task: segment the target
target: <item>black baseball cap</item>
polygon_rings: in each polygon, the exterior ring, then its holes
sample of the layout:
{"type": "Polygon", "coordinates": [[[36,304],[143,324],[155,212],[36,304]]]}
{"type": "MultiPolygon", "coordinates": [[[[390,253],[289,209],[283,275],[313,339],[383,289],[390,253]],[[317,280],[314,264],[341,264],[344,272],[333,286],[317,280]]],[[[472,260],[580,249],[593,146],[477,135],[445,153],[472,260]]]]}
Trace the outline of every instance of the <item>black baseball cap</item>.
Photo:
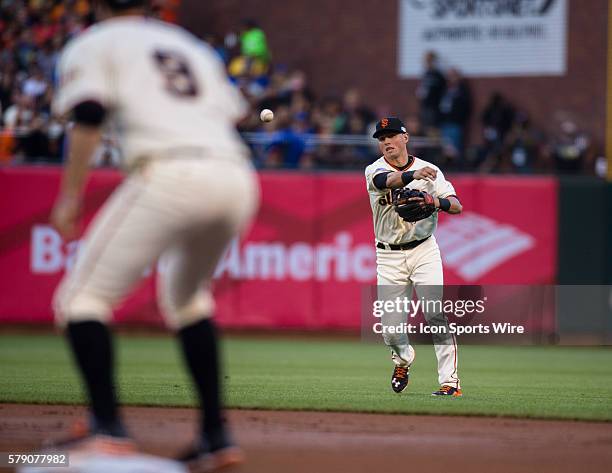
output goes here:
{"type": "Polygon", "coordinates": [[[387,117],[382,119],[376,123],[376,129],[373,135],[374,138],[378,138],[382,134],[386,132],[407,133],[406,128],[403,123],[399,118],[395,117],[387,117]]]}

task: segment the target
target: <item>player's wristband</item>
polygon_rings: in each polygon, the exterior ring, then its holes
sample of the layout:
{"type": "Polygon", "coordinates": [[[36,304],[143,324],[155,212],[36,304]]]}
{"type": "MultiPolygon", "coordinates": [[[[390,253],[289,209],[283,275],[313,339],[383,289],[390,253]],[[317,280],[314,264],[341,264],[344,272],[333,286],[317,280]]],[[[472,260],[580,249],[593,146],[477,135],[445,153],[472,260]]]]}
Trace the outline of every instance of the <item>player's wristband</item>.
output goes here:
{"type": "Polygon", "coordinates": [[[414,171],[405,171],[407,172],[403,172],[401,176],[402,182],[405,185],[409,184],[410,182],[414,180],[414,171]]]}
{"type": "Polygon", "coordinates": [[[439,209],[443,211],[447,211],[450,209],[451,205],[451,203],[449,199],[443,198],[439,198],[439,209]]]}

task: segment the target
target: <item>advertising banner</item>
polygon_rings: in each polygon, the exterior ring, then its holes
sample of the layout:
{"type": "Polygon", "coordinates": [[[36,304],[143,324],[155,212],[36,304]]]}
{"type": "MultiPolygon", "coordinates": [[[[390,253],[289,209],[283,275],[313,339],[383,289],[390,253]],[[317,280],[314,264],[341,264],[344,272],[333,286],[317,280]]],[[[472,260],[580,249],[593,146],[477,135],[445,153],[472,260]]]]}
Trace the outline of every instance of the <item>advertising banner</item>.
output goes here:
{"type": "Polygon", "coordinates": [[[465,76],[503,76],[564,75],[566,71],[567,29],[567,0],[400,0],[398,59],[398,72],[401,77],[416,78],[423,74],[423,58],[426,52],[433,51],[438,53],[444,64],[458,68],[465,76]]]}
{"type": "MultiPolygon", "coordinates": [[[[376,265],[371,213],[363,176],[359,173],[301,174],[275,172],[260,174],[262,201],[257,217],[248,234],[231,242],[216,271],[214,288],[217,304],[216,316],[225,327],[290,328],[300,329],[359,328],[363,289],[376,283],[376,265]]],[[[557,184],[554,178],[487,177],[485,176],[450,176],[464,207],[464,213],[456,216],[442,215],[435,235],[443,255],[445,284],[554,284],[556,272],[557,236],[557,184]]],[[[53,292],[64,271],[72,265],[79,242],[64,242],[48,223],[49,213],[59,185],[60,170],[53,168],[0,168],[0,322],[52,322],[50,304],[53,292]]],[[[144,274],[141,286],[126,299],[116,313],[116,319],[123,322],[163,324],[156,306],[154,276],[158,268],[153,267],[144,274]]],[[[87,187],[84,215],[86,224],[122,178],[116,171],[94,171],[87,187]]]]}

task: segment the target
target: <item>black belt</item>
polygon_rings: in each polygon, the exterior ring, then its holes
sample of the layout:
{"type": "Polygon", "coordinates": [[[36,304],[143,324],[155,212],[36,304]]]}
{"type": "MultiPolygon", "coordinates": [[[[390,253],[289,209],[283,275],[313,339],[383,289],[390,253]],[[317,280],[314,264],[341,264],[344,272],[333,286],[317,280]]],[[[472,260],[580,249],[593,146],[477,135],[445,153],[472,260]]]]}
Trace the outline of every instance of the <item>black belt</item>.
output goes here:
{"type": "Polygon", "coordinates": [[[418,246],[429,238],[429,236],[421,240],[414,240],[410,242],[402,244],[396,245],[398,244],[385,244],[381,242],[377,242],[376,247],[380,249],[387,249],[394,250],[405,250],[412,249],[418,246]]]}

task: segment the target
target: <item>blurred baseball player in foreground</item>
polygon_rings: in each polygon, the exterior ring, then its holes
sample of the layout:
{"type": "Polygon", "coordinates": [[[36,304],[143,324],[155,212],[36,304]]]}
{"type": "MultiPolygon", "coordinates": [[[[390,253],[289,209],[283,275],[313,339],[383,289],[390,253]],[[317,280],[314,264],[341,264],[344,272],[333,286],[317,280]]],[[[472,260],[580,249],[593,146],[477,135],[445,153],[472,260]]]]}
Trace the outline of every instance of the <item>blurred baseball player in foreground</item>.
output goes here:
{"type": "MultiPolygon", "coordinates": [[[[384,300],[394,300],[398,297],[411,299],[414,285],[419,298],[439,300],[442,296],[443,270],[439,248],[433,235],[437,224],[437,211],[444,211],[451,214],[461,213],[462,208],[451,183],[445,179],[441,171],[434,165],[408,154],[407,147],[409,136],[404,125],[398,118],[388,117],[378,121],[373,137],[377,139],[383,156],[366,168],[365,173],[372,211],[376,241],[378,298],[384,300]]],[[[460,381],[457,374],[457,347],[454,335],[449,334],[433,337],[438,364],[438,380],[441,388],[431,394],[437,396],[461,396],[460,381]]],[[[394,333],[383,331],[383,339],[392,351],[392,359],[395,365],[391,382],[392,389],[399,394],[408,386],[410,368],[415,358],[415,353],[406,333],[394,333]]],[[[384,314],[381,320],[383,327],[397,327],[406,321],[407,313],[394,312],[384,314]]],[[[423,311],[428,324],[447,327],[447,320],[443,312],[423,311]]]]}
{"type": "Polygon", "coordinates": [[[248,111],[239,93],[229,84],[223,66],[213,51],[181,28],[146,18],[144,0],[104,0],[97,5],[103,20],[67,45],[58,64],[59,86],[53,105],[55,114],[70,116],[74,124],[70,136],[68,157],[60,191],[52,213],[52,222],[65,239],[75,238],[90,157],[100,140],[102,126],[111,123],[118,129],[127,177],[108,200],[86,232],[75,266],[62,282],[55,295],[54,306],[57,322],[66,328],[67,336],[89,395],[92,416],[89,435],[80,440],[80,445],[129,442],[119,414],[114,384],[111,335],[108,326],[114,305],[141,279],[144,270],[161,258],[163,268],[158,279],[159,306],[168,324],[177,331],[187,365],[197,389],[202,410],[202,424],[197,446],[184,457],[195,471],[200,465],[208,469],[239,462],[241,454],[233,444],[222,417],[216,331],[212,321],[213,303],[208,283],[227,243],[248,224],[258,204],[258,189],[247,151],[236,132],[235,123],[248,111]]]}

